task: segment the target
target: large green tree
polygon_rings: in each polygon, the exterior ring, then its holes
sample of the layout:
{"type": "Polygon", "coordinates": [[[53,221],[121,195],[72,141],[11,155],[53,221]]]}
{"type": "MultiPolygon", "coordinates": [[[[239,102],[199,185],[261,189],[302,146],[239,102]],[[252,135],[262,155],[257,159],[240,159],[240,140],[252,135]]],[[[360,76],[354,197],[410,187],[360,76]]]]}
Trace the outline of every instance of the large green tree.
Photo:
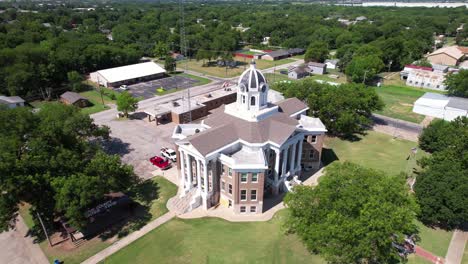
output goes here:
{"type": "Polygon", "coordinates": [[[123,112],[125,117],[128,117],[128,113],[131,112],[135,111],[138,107],[138,99],[133,97],[131,94],[126,91],[125,91],[118,95],[117,100],[117,110],[123,112]]]}
{"type": "Polygon", "coordinates": [[[307,62],[313,61],[314,62],[324,62],[324,60],[328,58],[329,53],[328,44],[325,42],[321,41],[317,41],[312,43],[308,46],[308,47],[305,54],[304,59],[307,62]]]}
{"type": "Polygon", "coordinates": [[[404,177],[387,175],[383,172],[370,169],[346,162],[334,164],[328,167],[319,185],[315,187],[305,186],[298,186],[286,196],[285,201],[289,214],[285,224],[288,230],[297,234],[302,240],[309,250],[319,254],[330,263],[399,263],[403,261],[393,246],[391,242],[401,242],[405,235],[416,233],[415,218],[417,206],[407,187],[404,177]]]}
{"type": "Polygon", "coordinates": [[[354,82],[362,82],[364,83],[371,80],[383,69],[384,65],[381,59],[374,55],[369,55],[367,56],[355,56],[347,66],[345,72],[348,77],[354,82]]]}
{"type": "Polygon", "coordinates": [[[461,70],[457,73],[453,73],[446,76],[445,82],[446,88],[449,94],[452,95],[464,97],[468,97],[468,70],[461,70]]]}
{"type": "Polygon", "coordinates": [[[32,113],[28,108],[19,108],[7,110],[0,110],[0,186],[1,192],[0,197],[1,229],[6,230],[12,225],[18,203],[23,202],[31,204],[34,218],[38,212],[49,225],[56,217],[65,216],[73,226],[81,227],[87,223],[83,215],[84,211],[94,204],[102,199],[105,193],[116,191],[124,191],[137,181],[131,167],[121,164],[119,157],[106,155],[100,147],[91,141],[107,138],[109,132],[108,128],[98,126],[93,123],[90,117],[80,112],[78,108],[54,103],[44,105],[38,113],[32,113]]]}
{"type": "Polygon", "coordinates": [[[157,58],[162,58],[167,56],[169,52],[169,48],[167,44],[163,42],[158,42],[154,47],[153,53],[154,51],[154,56],[157,58]]]}
{"type": "Polygon", "coordinates": [[[377,94],[374,89],[369,89],[361,84],[344,84],[337,86],[318,83],[313,80],[307,80],[291,83],[279,83],[275,84],[274,88],[283,92],[286,97],[296,97],[307,102],[310,108],[310,115],[320,118],[327,128],[329,134],[347,138],[353,137],[355,133],[359,133],[365,130],[372,122],[371,118],[372,112],[383,108],[383,103],[377,94]]]}
{"type": "Polygon", "coordinates": [[[416,182],[414,187],[417,200],[421,208],[419,218],[423,223],[448,229],[466,229],[468,216],[468,118],[462,117],[451,122],[443,121],[436,121],[423,131],[420,141],[421,148],[432,151],[432,155],[422,159],[420,162],[422,170],[416,178],[416,182]]]}

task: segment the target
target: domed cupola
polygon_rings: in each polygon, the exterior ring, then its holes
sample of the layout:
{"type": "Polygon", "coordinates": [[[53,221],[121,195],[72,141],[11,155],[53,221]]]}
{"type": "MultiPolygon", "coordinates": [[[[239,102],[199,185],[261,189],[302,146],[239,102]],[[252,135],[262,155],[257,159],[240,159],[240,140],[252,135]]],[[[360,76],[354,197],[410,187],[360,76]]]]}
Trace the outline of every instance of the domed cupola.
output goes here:
{"type": "Polygon", "coordinates": [[[253,60],[250,65],[249,69],[243,72],[239,79],[238,83],[237,102],[242,109],[249,110],[257,111],[267,106],[267,95],[269,87],[264,76],[260,71],[256,69],[256,65],[253,60]]]}

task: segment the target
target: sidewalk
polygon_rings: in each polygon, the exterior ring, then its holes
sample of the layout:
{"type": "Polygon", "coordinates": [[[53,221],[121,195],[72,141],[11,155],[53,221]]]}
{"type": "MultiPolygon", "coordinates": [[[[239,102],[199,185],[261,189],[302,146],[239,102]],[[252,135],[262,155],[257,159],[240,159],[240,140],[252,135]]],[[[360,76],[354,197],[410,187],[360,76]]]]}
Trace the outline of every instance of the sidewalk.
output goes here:
{"type": "Polygon", "coordinates": [[[427,260],[435,264],[441,264],[445,263],[443,258],[433,255],[432,253],[426,250],[419,246],[416,246],[416,250],[415,254],[422,257],[427,260]]]}
{"type": "Polygon", "coordinates": [[[445,259],[447,264],[460,264],[462,261],[463,256],[465,247],[468,240],[468,232],[463,232],[459,230],[455,231],[452,237],[445,259]]]}
{"type": "Polygon", "coordinates": [[[165,214],[149,223],[139,230],[131,233],[127,236],[119,240],[110,246],[91,257],[81,263],[84,264],[94,264],[104,260],[106,258],[133,242],[141,237],[145,235],[154,229],[170,220],[175,217],[175,212],[169,212],[165,214]]]}

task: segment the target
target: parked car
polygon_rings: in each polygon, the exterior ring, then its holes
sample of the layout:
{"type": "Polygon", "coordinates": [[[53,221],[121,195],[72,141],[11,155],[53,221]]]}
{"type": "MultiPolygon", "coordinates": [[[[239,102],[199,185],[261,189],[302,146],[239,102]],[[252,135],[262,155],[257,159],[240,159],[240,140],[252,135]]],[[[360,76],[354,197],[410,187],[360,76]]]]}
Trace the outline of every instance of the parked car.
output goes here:
{"type": "Polygon", "coordinates": [[[127,91],[128,90],[128,86],[126,85],[122,85],[118,88],[123,91],[127,91]]]}
{"type": "Polygon", "coordinates": [[[169,160],[159,156],[155,156],[151,158],[150,157],[150,162],[155,166],[163,170],[169,169],[171,166],[171,164],[169,160]]]}
{"type": "Polygon", "coordinates": [[[171,160],[172,162],[176,162],[176,153],[173,149],[165,147],[162,147],[160,151],[161,155],[166,158],[171,160]]]}

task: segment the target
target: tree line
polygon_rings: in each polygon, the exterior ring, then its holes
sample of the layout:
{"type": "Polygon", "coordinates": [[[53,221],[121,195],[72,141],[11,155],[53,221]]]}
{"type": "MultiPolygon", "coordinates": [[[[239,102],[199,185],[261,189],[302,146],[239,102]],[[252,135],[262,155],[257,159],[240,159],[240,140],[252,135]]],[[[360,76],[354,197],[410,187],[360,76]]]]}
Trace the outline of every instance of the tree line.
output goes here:
{"type": "MultiPolygon", "coordinates": [[[[372,78],[373,74],[383,69],[398,70],[405,64],[418,59],[432,49],[434,33],[457,37],[457,41],[462,44],[465,39],[466,30],[457,33],[457,28],[468,18],[462,8],[451,9],[399,8],[397,13],[386,7],[347,7],[316,5],[297,5],[286,3],[245,4],[232,2],[198,4],[186,3],[184,13],[187,55],[198,60],[230,59],[233,52],[247,45],[259,48],[269,48],[261,44],[264,37],[270,37],[269,44],[274,47],[293,48],[307,48],[306,60],[322,61],[327,58],[330,50],[336,50],[336,57],[340,59],[341,66],[354,82],[360,82],[372,78]],[[359,16],[366,16],[367,20],[347,26],[339,22],[338,17],[353,20],[359,16]],[[246,30],[237,30],[238,25],[246,30]]],[[[179,7],[176,3],[96,3],[93,10],[86,11],[73,9],[86,6],[77,2],[71,2],[64,5],[51,6],[26,3],[2,3],[0,9],[4,10],[0,17],[0,94],[25,96],[33,94],[48,97],[55,90],[65,87],[72,82],[68,77],[69,71],[84,74],[100,69],[138,62],[142,56],[165,55],[169,51],[183,52],[180,35],[181,17],[179,7]],[[20,8],[38,12],[21,12],[20,8]]]]}

